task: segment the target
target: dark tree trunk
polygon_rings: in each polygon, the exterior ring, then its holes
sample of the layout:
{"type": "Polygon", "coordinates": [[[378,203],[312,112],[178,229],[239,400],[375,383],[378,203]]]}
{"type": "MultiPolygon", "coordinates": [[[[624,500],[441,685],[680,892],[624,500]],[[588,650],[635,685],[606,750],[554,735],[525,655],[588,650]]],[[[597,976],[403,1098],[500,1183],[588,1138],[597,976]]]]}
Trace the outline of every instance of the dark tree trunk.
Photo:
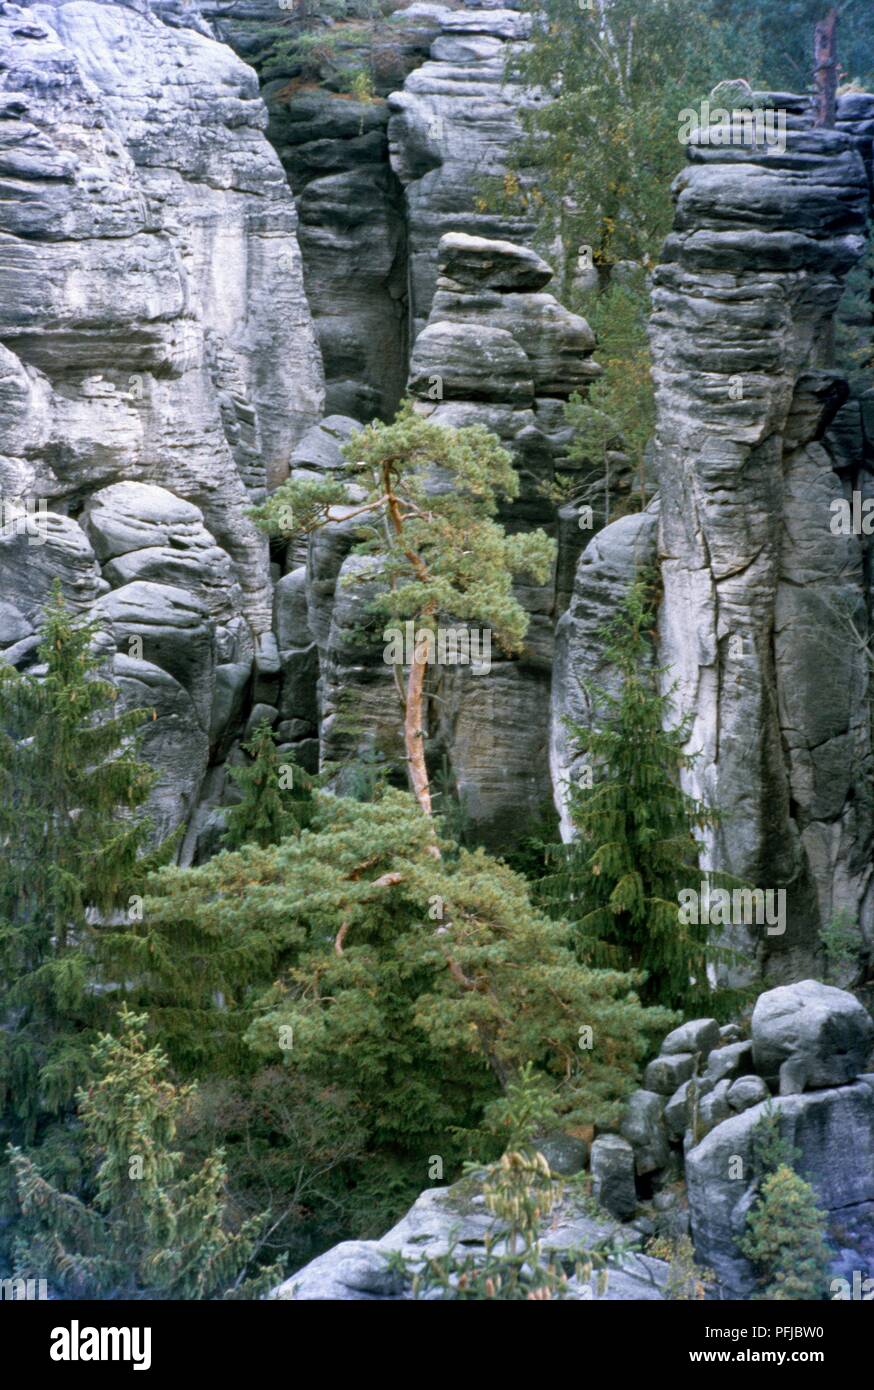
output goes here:
{"type": "Polygon", "coordinates": [[[837,48],[836,39],[838,19],[837,7],[832,6],[825,17],[816,24],[814,36],[814,88],[815,126],[833,127],[836,118],[837,62],[837,48]]]}

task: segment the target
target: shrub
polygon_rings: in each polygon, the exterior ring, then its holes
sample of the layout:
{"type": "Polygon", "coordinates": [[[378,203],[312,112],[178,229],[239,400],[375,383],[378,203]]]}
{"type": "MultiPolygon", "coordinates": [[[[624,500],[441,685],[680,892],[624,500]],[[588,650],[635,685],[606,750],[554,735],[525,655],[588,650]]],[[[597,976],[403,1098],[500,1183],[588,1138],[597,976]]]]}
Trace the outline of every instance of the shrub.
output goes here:
{"type": "Polygon", "coordinates": [[[764,1289],[757,1297],[768,1300],[822,1300],[825,1296],[827,1266],[831,1255],[825,1240],[826,1216],[817,1204],[812,1187],[784,1162],[762,1180],[758,1198],[747,1219],[747,1232],[739,1243],[739,1250],[757,1266],[764,1289]]]}

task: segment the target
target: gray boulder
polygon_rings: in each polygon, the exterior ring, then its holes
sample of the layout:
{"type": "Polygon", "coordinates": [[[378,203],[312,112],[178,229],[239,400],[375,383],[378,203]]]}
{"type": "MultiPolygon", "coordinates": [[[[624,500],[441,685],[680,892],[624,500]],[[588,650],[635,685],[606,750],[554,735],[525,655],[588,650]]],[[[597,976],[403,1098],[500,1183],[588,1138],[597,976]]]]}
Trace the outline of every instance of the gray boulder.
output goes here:
{"type": "Polygon", "coordinates": [[[752,1071],[752,1041],[747,1040],[730,1043],[726,1046],[719,1047],[710,1052],[707,1059],[706,1075],[715,1083],[727,1078],[733,1079],[742,1074],[752,1071]]]}
{"type": "Polygon", "coordinates": [[[817,1200],[837,1226],[853,1226],[853,1246],[860,1249],[867,1260],[874,1260],[874,1091],[862,1081],[838,1088],[817,1090],[798,1095],[770,1099],[722,1122],[686,1153],[686,1176],[694,1242],[699,1263],[712,1268],[728,1297],[748,1298],[755,1287],[753,1270],[736,1249],[757,1191],[753,1159],[753,1130],[771,1107],[778,1117],[781,1136],[801,1152],[796,1170],[813,1185],[817,1200]]]}
{"type": "Polygon", "coordinates": [[[644,1077],[644,1085],[646,1089],[667,1096],[672,1096],[680,1085],[691,1077],[694,1069],[695,1061],[694,1055],[690,1053],[678,1053],[674,1055],[656,1057],[648,1064],[644,1077]]]}
{"type": "Polygon", "coordinates": [[[635,1156],[635,1168],[639,1176],[661,1169],[668,1162],[669,1150],[664,1120],[665,1098],[651,1091],[639,1089],[629,1097],[625,1114],[620,1126],[620,1133],[633,1145],[635,1156]]]}
{"type": "Polygon", "coordinates": [[[710,1091],[700,1097],[698,1112],[698,1133],[702,1135],[708,1132],[730,1116],[731,1111],[728,1099],[728,1093],[731,1083],[727,1078],[717,1082],[710,1091]]]}
{"type": "Polygon", "coordinates": [[[770,990],[758,998],[752,1017],[752,1042],[756,1070],[769,1080],[776,1081],[785,1062],[791,1060],[796,1066],[795,1084],[812,1089],[844,1084],[851,1081],[865,1069],[874,1038],[874,1022],[864,1007],[848,992],[811,980],[770,990]]]}
{"type": "MultiPolygon", "coordinates": [[[[467,1181],[450,1188],[434,1188],[424,1191],[404,1217],[379,1241],[349,1241],[329,1250],[273,1290],[269,1297],[280,1300],[363,1299],[410,1299],[411,1285],[388,1268],[388,1257],[400,1252],[411,1270],[420,1268],[424,1259],[444,1257],[452,1241],[458,1242],[457,1258],[485,1256],[485,1236],[497,1237],[494,1249],[501,1250],[501,1226],[485,1207],[485,1198],[467,1181]]],[[[570,1280],[572,1296],[580,1301],[661,1299],[668,1271],[665,1263],[644,1255],[631,1254],[608,1260],[606,1289],[594,1277],[588,1284],[570,1280]]],[[[570,1265],[573,1255],[619,1234],[620,1228],[612,1220],[595,1221],[577,1195],[565,1193],[554,1207],[540,1237],[544,1253],[565,1254],[570,1265]]]]}
{"type": "Polygon", "coordinates": [[[449,233],[441,238],[438,248],[440,272],[438,287],[447,288],[443,281],[449,280],[454,288],[489,289],[501,292],[537,291],[543,288],[553,276],[551,268],[531,249],[511,242],[467,235],[463,233],[449,233]]]}
{"type": "Polygon", "coordinates": [[[727,1093],[728,1103],[732,1110],[739,1112],[750,1108],[768,1099],[770,1094],[767,1084],[762,1078],[752,1075],[747,1075],[739,1078],[732,1082],[727,1093]]]}
{"type": "Polygon", "coordinates": [[[628,1220],[633,1216],[637,1205],[634,1153],[631,1142],[617,1135],[609,1134],[597,1137],[592,1145],[590,1167],[593,1183],[593,1195],[603,1208],[619,1220],[628,1220]]]}
{"type": "Polygon", "coordinates": [[[33,634],[33,627],[14,604],[5,601],[0,603],[0,647],[8,647],[21,642],[33,634]]]}
{"type": "Polygon", "coordinates": [[[580,1172],[585,1168],[588,1155],[588,1146],[584,1141],[567,1134],[559,1133],[541,1137],[535,1141],[535,1147],[545,1158],[552,1172],[564,1176],[572,1176],[580,1172]]]}
{"type": "Polygon", "coordinates": [[[661,1050],[662,1055],[673,1055],[685,1053],[702,1053],[706,1055],[719,1046],[721,1040],[718,1022],[712,1019],[700,1019],[687,1022],[668,1034],[662,1043],[661,1050]]]}

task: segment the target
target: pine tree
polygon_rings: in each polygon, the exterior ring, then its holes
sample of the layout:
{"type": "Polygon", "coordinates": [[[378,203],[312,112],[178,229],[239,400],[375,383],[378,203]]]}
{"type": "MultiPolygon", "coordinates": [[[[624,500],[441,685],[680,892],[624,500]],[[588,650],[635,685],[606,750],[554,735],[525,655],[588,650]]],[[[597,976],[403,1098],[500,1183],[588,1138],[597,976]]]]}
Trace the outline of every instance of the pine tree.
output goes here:
{"type": "MultiPolygon", "coordinates": [[[[367,1161],[348,1154],[342,1163],[358,1229],[392,1221],[427,1181],[427,1157],[438,1153],[448,1170],[479,1148],[486,1110],[529,1059],[555,1094],[556,1111],[567,1125],[615,1122],[644,1058],[675,1018],[663,1009],[642,1009],[631,974],[580,967],[566,926],[533,910],[524,880],[484,853],[458,852],[440,837],[441,857],[433,853],[441,822],[431,823],[408,793],[383,787],[368,804],[316,791],[311,826],[264,849],[251,843],[192,869],[164,868],[148,882],[143,920],[123,937],[132,950],[129,973],[175,1068],[184,1076],[227,1077],[247,1091],[263,1068],[302,1078],[317,1096],[352,1097],[367,1161]]],[[[306,1099],[298,1086],[287,1100],[292,1108],[306,1099]]],[[[231,1148],[229,1160],[235,1173],[243,1171],[231,1148]]]]}
{"type": "Polygon", "coordinates": [[[136,729],[148,715],[142,710],[115,713],[118,689],[100,673],[101,661],[92,648],[96,625],[77,621],[56,587],[45,614],[38,668],[25,674],[0,666],[0,1020],[0,1087],[11,1132],[30,1144],[42,1123],[65,1112],[88,1069],[89,1045],[107,1015],[108,1001],[100,988],[101,932],[95,917],[126,904],[149,832],[148,822],[134,816],[146,799],[154,774],[137,759],[136,729]]]}
{"type": "Polygon", "coordinates": [[[225,848],[233,850],[248,842],[264,847],[277,842],[287,835],[296,835],[309,824],[313,810],[312,795],[314,780],[288,756],[279,754],[269,720],[261,721],[243,748],[252,758],[251,764],[229,768],[231,779],[242,793],[241,801],[229,809],[223,843],[225,848]]]}
{"type": "Polygon", "coordinates": [[[759,1269],[764,1287],[758,1297],[767,1300],[820,1300],[825,1297],[827,1270],[831,1255],[825,1239],[827,1218],[817,1204],[814,1190],[789,1165],[783,1163],[762,1180],[757,1201],[748,1213],[746,1233],[739,1242],[739,1250],[759,1269]]]}
{"type": "Polygon", "coordinates": [[[177,1087],[166,1078],[167,1060],[160,1047],[146,1048],[145,1017],[123,1008],[119,1015],[122,1036],[101,1035],[93,1049],[95,1080],[77,1093],[78,1112],[93,1170],[93,1202],[87,1203],[44,1179],[37,1164],[17,1147],[9,1149],[22,1215],[22,1228],[14,1249],[17,1275],[47,1277],[66,1294],[79,1297],[205,1299],[230,1296],[253,1297],[277,1280],[279,1268],[265,1269],[252,1285],[241,1280],[256,1250],[265,1219],[251,1218],[235,1232],[229,1231],[224,1190],[226,1172],[221,1153],[210,1154],[196,1172],[184,1173],[181,1153],[173,1148],[181,1112],[192,1097],[193,1087],[177,1087]]]}
{"type": "Polygon", "coordinates": [[[586,756],[590,785],[576,783],[569,791],[569,809],[579,838],[554,850],[554,871],[543,880],[540,894],[553,911],[575,923],[578,946],[584,956],[647,973],[642,998],[671,1007],[688,1009],[709,997],[707,962],[723,954],[708,939],[708,925],[683,925],[679,915],[679,891],[701,880],[695,831],[713,824],[714,814],[680,788],[679,775],[693,765],[694,757],[685,751],[689,725],[668,726],[673,696],[657,689],[663,672],[653,667],[650,634],[653,623],[651,583],[641,577],[631,588],[618,614],[602,631],[605,661],[616,670],[622,684],[618,694],[605,689],[589,692],[598,713],[595,727],[570,726],[586,756]]]}
{"type": "Polygon", "coordinates": [[[656,1029],[670,1018],[665,1010],[641,1010],[631,975],[581,968],[570,945],[568,928],[533,910],[524,880],[483,852],[461,852],[455,861],[433,857],[427,824],[404,793],[390,791],[368,806],[334,799],[320,834],[285,841],[275,849],[275,887],[240,901],[240,910],[281,921],[283,935],[293,933],[294,957],[263,999],[261,1016],[249,1029],[250,1042],[266,1057],[276,1057],[282,1036],[293,1040],[285,1061],[327,1084],[344,1084],[370,1105],[375,1145],[407,1154],[454,1151],[451,1131],[476,1127],[485,1107],[529,1060],[552,1083],[560,1113],[569,1125],[615,1121],[656,1029]],[[580,1041],[583,1028],[592,1029],[592,1046],[580,1041]]]}
{"type": "MultiPolygon", "coordinates": [[[[525,572],[540,584],[549,576],[556,544],[540,531],[510,535],[494,520],[500,500],[518,496],[519,482],[509,455],[482,425],[455,430],[430,423],[405,401],[392,424],[371,423],[342,448],[347,462],[357,464],[355,481],[366,488],[366,497],[352,506],[348,501],[348,485],[340,479],[284,483],[253,515],[262,528],[274,534],[310,533],[333,522],[360,515],[362,540],[355,551],[374,560],[360,577],[381,589],[371,608],[394,622],[412,620],[417,632],[434,633],[441,619],[488,623],[499,645],[508,655],[521,651],[529,617],[511,591],[514,577],[525,572]]],[[[405,690],[400,679],[404,660],[395,662],[395,675],[403,707],[403,730],[410,784],[425,814],[432,813],[429,776],[425,756],[425,680],[433,657],[427,641],[416,641],[409,663],[405,690]]]]}

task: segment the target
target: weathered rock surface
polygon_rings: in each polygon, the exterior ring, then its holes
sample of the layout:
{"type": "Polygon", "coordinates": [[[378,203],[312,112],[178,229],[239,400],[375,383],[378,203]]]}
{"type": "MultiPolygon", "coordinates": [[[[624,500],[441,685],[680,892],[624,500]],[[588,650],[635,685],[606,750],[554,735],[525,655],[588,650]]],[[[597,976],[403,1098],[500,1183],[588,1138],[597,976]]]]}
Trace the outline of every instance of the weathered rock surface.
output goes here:
{"type": "Polygon", "coordinates": [[[511,150],[522,134],[518,113],[523,104],[537,99],[504,79],[508,48],[527,39],[532,18],[508,9],[468,7],[462,10],[438,9],[440,32],[431,49],[431,58],[408,75],[402,90],[390,94],[388,131],[391,165],[404,190],[408,240],[411,334],[413,341],[428,319],[437,274],[438,244],[445,233],[461,232],[521,242],[530,241],[535,229],[530,219],[479,211],[474,203],[483,180],[505,173],[511,162],[511,150]]]}
{"type": "Polygon", "coordinates": [[[758,997],[752,1018],[752,1044],[756,1071],[774,1083],[787,1061],[799,1063],[801,1090],[838,1086],[854,1080],[865,1069],[874,1041],[874,1023],[865,1008],[848,992],[810,980],[772,990],[758,997]]]}
{"type": "MultiPolygon", "coordinates": [[[[520,497],[503,509],[502,519],[511,531],[537,525],[556,533],[555,509],[541,491],[564,466],[567,435],[561,414],[562,402],[601,370],[590,360],[595,341],[587,324],[541,289],[550,268],[528,248],[486,238],[448,234],[440,243],[439,279],[428,325],[417,339],[411,359],[409,388],[419,410],[435,423],[458,428],[479,423],[494,431],[511,454],[520,474],[520,497]]],[[[554,580],[540,586],[520,582],[515,592],[531,616],[522,658],[509,661],[493,643],[489,671],[478,674],[468,667],[436,667],[430,693],[428,753],[435,768],[444,756],[471,823],[487,844],[506,849],[524,832],[525,816],[536,817],[551,797],[548,760],[549,716],[548,689],[557,588],[554,580]]],[[[322,758],[333,761],[367,750],[397,759],[401,754],[397,695],[391,668],[383,659],[383,631],[365,617],[370,592],[362,559],[349,554],[357,528],[355,521],[333,525],[311,540],[307,562],[308,635],[319,653],[319,723],[322,758]]],[[[314,473],[343,465],[319,444],[303,467],[314,473]]]]}
{"type": "Polygon", "coordinates": [[[699,1262],[712,1269],[729,1297],[749,1297],[755,1286],[753,1271],[736,1249],[755,1196],[752,1134],[770,1104],[778,1117],[782,1137],[801,1151],[796,1170],[813,1185],[819,1204],[826,1210],[842,1245],[852,1247],[859,1257],[858,1269],[874,1269],[874,1091],[862,1081],[842,1087],[771,1099],[724,1120],[686,1153],[686,1174],[695,1247],[699,1262]]]}
{"type": "MultiPolygon", "coordinates": [[[[660,538],[664,599],[660,620],[661,659],[677,686],[678,713],[692,716],[690,747],[701,755],[686,781],[690,791],[720,808],[722,822],[705,847],[710,862],[755,884],[787,891],[787,930],[782,938],[736,923],[730,934],[751,963],[764,960],[774,980],[797,978],[815,956],[818,929],[839,908],[859,915],[869,936],[874,918],[870,775],[869,668],[849,624],[867,632],[862,537],[832,534],[830,506],[852,485],[835,470],[822,438],[847,394],[846,384],[825,366],[825,343],[847,272],[862,255],[869,196],[865,146],[853,132],[853,109],[844,106],[838,130],[812,129],[803,98],[797,98],[785,154],[743,147],[690,147],[690,163],[675,183],[676,217],[655,277],[651,331],[657,401],[656,459],[662,496],[660,538]]],[[[860,446],[850,469],[856,477],[866,466],[860,446]]]]}
{"type": "Polygon", "coordinates": [[[150,809],[161,833],[174,828],[191,813],[223,717],[240,718],[243,701],[218,689],[217,668],[245,668],[257,652],[264,679],[263,640],[273,616],[267,545],[244,511],[287,471],[295,445],[322,413],[322,365],[302,282],[294,202],[264,131],[267,119],[255,75],[192,14],[167,23],[173,9],[133,0],[57,0],[28,6],[0,5],[0,102],[3,130],[0,290],[0,489],[5,508],[41,501],[46,510],[37,535],[4,526],[0,542],[0,588],[5,606],[0,631],[5,658],[23,666],[35,659],[35,629],[55,578],[74,609],[101,617],[117,645],[116,670],[125,699],[156,709],[146,728],[146,754],[160,774],[150,809]]]}
{"type": "Polygon", "coordinates": [[[608,1134],[598,1137],[593,1143],[591,1153],[591,1169],[594,1197],[610,1214],[620,1220],[628,1220],[633,1216],[637,1205],[634,1150],[630,1142],[621,1136],[608,1134]]]}
{"type": "MultiPolygon", "coordinates": [[[[284,1300],[361,1299],[402,1299],[411,1297],[410,1285],[387,1267],[387,1257],[399,1251],[415,1270],[425,1258],[445,1255],[453,1235],[460,1243],[465,1257],[484,1254],[484,1237],[501,1229],[486,1209],[482,1195],[471,1195],[469,1181],[452,1188],[436,1188],[423,1192],[403,1219],[379,1241],[347,1241],[322,1254],[271,1292],[271,1297],[284,1300]]],[[[630,1254],[608,1265],[606,1290],[600,1291],[595,1277],[584,1286],[571,1279],[574,1296],[581,1300],[660,1300],[669,1268],[662,1261],[643,1255],[630,1254]]],[[[570,1251],[606,1240],[617,1227],[608,1217],[594,1221],[572,1197],[565,1197],[553,1211],[548,1229],[542,1233],[543,1253],[570,1251]]],[[[568,1256],[568,1265],[573,1269],[573,1258],[568,1256]]]]}
{"type": "Polygon", "coordinates": [[[567,788],[590,766],[587,750],[569,730],[568,721],[582,729],[591,728],[599,714],[594,690],[618,691],[617,673],[605,657],[601,630],[610,620],[641,569],[653,563],[656,554],[657,508],[653,506],[645,512],[628,515],[610,523],[589,542],[577,566],[569,605],[556,624],[551,700],[550,763],[553,794],[560,817],[562,839],[570,839],[573,830],[567,810],[567,788]]]}

